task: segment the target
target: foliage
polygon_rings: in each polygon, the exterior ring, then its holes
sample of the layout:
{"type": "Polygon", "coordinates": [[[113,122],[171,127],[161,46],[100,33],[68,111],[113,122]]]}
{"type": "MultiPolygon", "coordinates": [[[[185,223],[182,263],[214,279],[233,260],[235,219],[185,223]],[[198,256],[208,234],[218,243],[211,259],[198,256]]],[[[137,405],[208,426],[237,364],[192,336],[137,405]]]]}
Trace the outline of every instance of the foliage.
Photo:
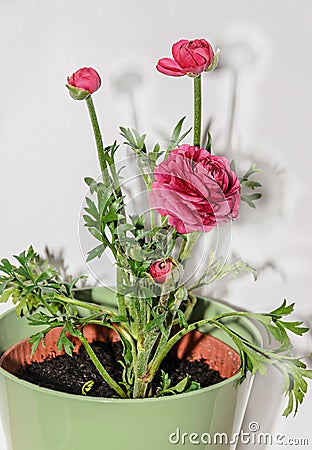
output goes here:
{"type": "MultiPolygon", "coordinates": [[[[181,305],[185,306],[190,300],[188,292],[184,287],[179,288],[173,295],[163,294],[160,305],[153,293],[146,290],[150,294],[150,298],[129,305],[130,314],[140,316],[140,308],[145,304],[145,313],[149,315],[149,320],[144,324],[144,328],[136,329],[126,317],[113,312],[102,306],[75,298],[77,279],[64,282],[47,260],[42,260],[32,247],[15,257],[19,265],[12,265],[6,258],[0,262],[0,302],[5,302],[12,298],[18,315],[27,317],[30,325],[40,326],[40,330],[29,338],[34,353],[49,331],[56,327],[63,327],[57,343],[58,350],[64,349],[67,354],[72,355],[73,344],[68,335],[75,336],[81,339],[83,327],[90,322],[115,329],[120,336],[124,347],[124,368],[123,381],[116,389],[119,395],[124,397],[133,395],[134,385],[134,373],[140,351],[133,342],[142,343],[142,336],[146,346],[155,344],[159,340],[159,351],[150,355],[148,368],[149,378],[145,380],[146,388],[152,380],[152,375],[156,373],[162,360],[177,341],[188,332],[208,324],[212,325],[224,331],[232,340],[239,352],[241,360],[240,383],[244,380],[248,372],[266,374],[266,366],[271,365],[277,368],[283,376],[284,380],[283,390],[288,397],[288,405],[284,412],[287,417],[291,412],[296,413],[307,391],[306,378],[312,378],[312,371],[307,369],[302,360],[293,356],[289,332],[300,336],[308,331],[301,322],[284,320],[285,317],[293,313],[294,304],[287,305],[285,300],[278,309],[268,313],[231,312],[189,324],[186,320],[181,305]],[[263,348],[241,336],[231,328],[231,320],[236,317],[244,317],[254,320],[266,330],[269,337],[280,344],[275,347],[263,348]],[[174,321],[180,322],[180,330],[175,334],[171,332],[174,321]],[[79,313],[80,307],[89,312],[86,316],[79,313]]],[[[155,396],[171,395],[190,391],[201,387],[188,376],[173,387],[169,375],[162,371],[160,384],[155,396]]],[[[211,277],[222,276],[231,271],[231,265],[221,266],[215,261],[210,265],[214,268],[207,271],[211,277]]],[[[86,396],[92,388],[92,382],[87,382],[81,391],[86,396]]],[[[104,377],[109,377],[105,369],[98,361],[93,360],[104,377]]],[[[91,348],[87,348],[90,357],[94,358],[91,348]]],[[[132,293],[130,303],[135,300],[132,293]]],[[[234,269],[242,268],[239,263],[234,269]]],[[[254,272],[248,266],[247,271],[254,272]]]]}
{"type": "Polygon", "coordinates": [[[174,386],[171,385],[171,380],[168,374],[161,370],[161,380],[159,388],[157,389],[156,396],[175,395],[184,392],[191,392],[200,389],[200,384],[196,382],[191,381],[191,377],[188,375],[174,386]]]}

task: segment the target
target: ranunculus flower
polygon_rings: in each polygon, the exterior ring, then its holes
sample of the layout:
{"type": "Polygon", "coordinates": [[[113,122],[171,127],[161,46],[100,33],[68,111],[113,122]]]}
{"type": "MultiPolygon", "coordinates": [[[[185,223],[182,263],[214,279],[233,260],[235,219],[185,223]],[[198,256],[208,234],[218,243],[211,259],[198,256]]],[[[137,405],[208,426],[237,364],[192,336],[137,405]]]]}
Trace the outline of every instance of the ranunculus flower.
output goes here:
{"type": "Polygon", "coordinates": [[[74,99],[80,100],[84,99],[95,92],[99,88],[101,84],[101,80],[99,75],[95,69],[86,67],[78,70],[69,77],[68,80],[67,86],[71,94],[74,99]]]}
{"type": "Polygon", "coordinates": [[[211,66],[214,62],[214,52],[211,45],[204,39],[197,39],[189,41],[187,40],[182,40],[172,45],[172,52],[173,58],[163,58],[158,61],[157,68],[161,73],[172,76],[179,76],[188,75],[195,76],[200,74],[211,66]]]}
{"type": "Polygon", "coordinates": [[[184,234],[196,231],[210,231],[216,226],[237,218],[240,204],[240,184],[236,175],[230,168],[229,162],[225,157],[211,155],[206,149],[182,144],[180,147],[170,152],[167,158],[156,167],[154,172],[155,180],[152,185],[152,190],[150,196],[151,206],[163,216],[169,215],[169,224],[175,227],[178,232],[184,234]]]}
{"type": "Polygon", "coordinates": [[[158,260],[151,264],[150,267],[150,273],[155,282],[159,284],[163,284],[166,280],[173,267],[173,260],[170,258],[165,258],[167,259],[158,260]]]}

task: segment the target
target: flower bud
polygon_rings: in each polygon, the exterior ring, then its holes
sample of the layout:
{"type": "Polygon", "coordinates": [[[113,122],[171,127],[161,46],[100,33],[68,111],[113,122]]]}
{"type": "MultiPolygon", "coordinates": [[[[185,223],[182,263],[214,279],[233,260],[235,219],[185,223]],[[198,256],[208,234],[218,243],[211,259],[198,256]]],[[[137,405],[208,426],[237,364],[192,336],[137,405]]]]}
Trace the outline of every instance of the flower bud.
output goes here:
{"type": "Polygon", "coordinates": [[[158,61],[157,70],[164,74],[172,76],[180,76],[187,75],[192,77],[196,77],[202,73],[203,71],[212,70],[212,66],[217,63],[217,57],[214,59],[214,52],[211,44],[204,39],[197,39],[189,41],[184,39],[179,41],[172,46],[172,54],[173,58],[163,58],[158,61]]]}
{"type": "Polygon", "coordinates": [[[86,99],[89,95],[93,94],[101,85],[101,80],[99,74],[92,68],[81,68],[74,73],[68,78],[68,82],[66,86],[69,90],[71,96],[76,100],[82,100],[86,99]]]}
{"type": "Polygon", "coordinates": [[[155,282],[159,284],[163,284],[166,280],[168,276],[171,272],[173,268],[173,262],[172,258],[165,258],[167,259],[158,260],[154,262],[150,265],[150,273],[155,282]]]}

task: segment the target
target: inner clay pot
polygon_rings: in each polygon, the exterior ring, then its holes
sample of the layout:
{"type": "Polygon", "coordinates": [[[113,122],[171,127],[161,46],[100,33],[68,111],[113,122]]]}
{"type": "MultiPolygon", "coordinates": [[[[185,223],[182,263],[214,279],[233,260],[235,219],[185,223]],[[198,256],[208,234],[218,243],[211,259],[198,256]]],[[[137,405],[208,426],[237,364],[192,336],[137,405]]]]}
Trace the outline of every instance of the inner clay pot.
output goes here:
{"type": "MultiPolygon", "coordinates": [[[[186,359],[189,361],[204,360],[207,365],[212,369],[219,372],[222,378],[230,378],[238,372],[240,367],[240,358],[237,352],[227,345],[215,337],[196,331],[191,331],[180,340],[173,349],[172,353],[180,359],[186,359]]],[[[65,354],[65,350],[58,351],[56,344],[60,335],[62,328],[54,328],[45,336],[45,347],[40,343],[34,355],[30,358],[31,352],[31,344],[28,343],[29,338],[24,339],[11,347],[4,353],[0,359],[0,367],[12,374],[16,375],[20,372],[21,367],[32,362],[41,362],[46,359],[65,354]]],[[[89,343],[96,341],[105,342],[118,342],[120,339],[116,332],[109,328],[96,325],[87,325],[84,329],[84,334],[89,343]]],[[[74,346],[73,352],[78,352],[82,344],[79,339],[67,334],[67,337],[73,342],[74,346]]]]}

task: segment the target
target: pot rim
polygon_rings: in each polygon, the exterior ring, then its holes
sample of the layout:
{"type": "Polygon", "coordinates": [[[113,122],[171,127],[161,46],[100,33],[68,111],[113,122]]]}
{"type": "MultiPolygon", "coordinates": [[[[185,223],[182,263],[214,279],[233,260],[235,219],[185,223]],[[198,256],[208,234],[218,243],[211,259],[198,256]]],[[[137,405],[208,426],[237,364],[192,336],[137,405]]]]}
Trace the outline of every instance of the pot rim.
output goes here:
{"type": "MultiPolygon", "coordinates": [[[[212,391],[231,383],[236,383],[239,388],[238,381],[241,374],[241,369],[234,375],[222,381],[208,387],[203,388],[191,392],[161,397],[154,397],[138,399],[127,398],[127,399],[116,398],[96,397],[87,396],[67,393],[39,386],[21,379],[5,370],[0,365],[0,375],[12,382],[16,383],[23,387],[54,397],[61,397],[77,401],[100,403],[128,404],[156,402],[176,401],[183,397],[189,397],[203,394],[207,392],[212,391]]],[[[0,323],[7,316],[16,311],[14,307],[0,315],[0,323]]],[[[253,325],[253,331],[257,340],[262,341],[262,339],[259,330],[253,325]]],[[[5,352],[0,355],[0,362],[2,357],[5,352]]],[[[236,351],[235,344],[233,343],[234,347],[231,347],[236,351]]]]}

